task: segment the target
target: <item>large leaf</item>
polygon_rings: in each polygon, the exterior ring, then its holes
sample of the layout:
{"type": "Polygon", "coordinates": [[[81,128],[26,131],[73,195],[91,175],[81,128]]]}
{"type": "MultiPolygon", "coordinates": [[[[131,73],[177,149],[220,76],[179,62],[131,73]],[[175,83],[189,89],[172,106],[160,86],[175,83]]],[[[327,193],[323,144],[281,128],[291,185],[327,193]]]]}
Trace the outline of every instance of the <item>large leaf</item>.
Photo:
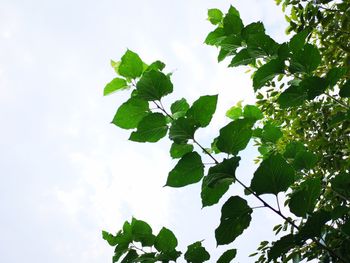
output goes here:
{"type": "Polygon", "coordinates": [[[139,123],[145,116],[149,114],[149,105],[147,101],[134,97],[132,97],[127,101],[120,106],[117,111],[112,121],[112,123],[123,129],[132,129],[137,127],[139,123]]]}
{"type": "Polygon", "coordinates": [[[283,155],[286,158],[295,158],[296,154],[301,151],[305,151],[306,149],[306,148],[303,144],[303,143],[295,141],[291,141],[293,142],[288,143],[286,147],[285,151],[283,155]]]}
{"type": "Polygon", "coordinates": [[[204,207],[213,205],[219,202],[219,201],[223,195],[227,192],[232,181],[221,181],[217,183],[212,187],[208,187],[208,180],[206,175],[203,179],[202,184],[201,194],[202,206],[204,207]]]}
{"type": "Polygon", "coordinates": [[[265,29],[263,23],[261,22],[253,22],[244,27],[242,31],[241,32],[243,38],[247,41],[248,41],[251,36],[258,34],[263,34],[265,33],[265,29]]]}
{"type": "Polygon", "coordinates": [[[270,122],[269,122],[265,124],[262,131],[261,138],[263,142],[269,142],[276,143],[283,135],[283,134],[280,128],[270,122]]]}
{"type": "Polygon", "coordinates": [[[173,143],[170,150],[170,156],[173,158],[180,158],[187,153],[192,152],[193,150],[193,145],[191,144],[185,144],[187,143],[181,144],[173,143]]]}
{"type": "Polygon", "coordinates": [[[273,59],[259,68],[256,72],[253,78],[253,86],[255,91],[265,85],[268,81],[272,80],[275,76],[284,72],[284,62],[278,59],[273,59]]]}
{"type": "Polygon", "coordinates": [[[243,23],[241,19],[237,10],[232,6],[231,6],[228,12],[225,16],[223,20],[223,26],[224,30],[227,35],[234,34],[239,34],[243,28],[243,23]]]}
{"type": "Polygon", "coordinates": [[[331,213],[327,211],[323,210],[319,210],[312,214],[307,220],[305,224],[301,227],[297,236],[300,241],[305,241],[311,238],[317,237],[321,237],[322,230],[325,226],[327,222],[331,219],[331,213]]]}
{"type": "Polygon", "coordinates": [[[292,52],[295,53],[299,51],[304,47],[306,39],[310,32],[310,30],[306,29],[298,33],[292,37],[289,43],[289,47],[292,52]]]}
{"type": "Polygon", "coordinates": [[[118,73],[122,76],[133,79],[138,77],[142,75],[143,69],[143,63],[139,56],[131,50],[127,50],[127,51],[123,56],[119,65],[118,69],[118,73]]]}
{"type": "Polygon", "coordinates": [[[316,155],[311,152],[304,150],[305,151],[300,151],[295,155],[294,159],[293,164],[295,168],[300,170],[305,169],[311,169],[316,165],[318,160],[316,155]]]}
{"type": "Polygon", "coordinates": [[[191,107],[187,112],[186,116],[190,119],[194,120],[197,126],[201,127],[205,127],[209,124],[216,109],[217,101],[218,96],[216,95],[205,95],[207,96],[202,96],[197,100],[195,101],[191,107]]]}
{"type": "Polygon", "coordinates": [[[280,154],[270,155],[270,156],[262,162],[254,174],[254,176],[251,182],[251,189],[259,195],[269,193],[277,195],[279,192],[286,191],[290,185],[294,182],[295,176],[295,172],[292,166],[287,163],[283,157],[280,154]]]}
{"type": "Polygon", "coordinates": [[[126,80],[121,78],[115,78],[105,86],[104,91],[104,96],[108,95],[119,90],[120,90],[124,89],[128,87],[126,80]]]}
{"type": "Polygon", "coordinates": [[[152,229],[149,225],[149,224],[144,221],[133,218],[131,224],[132,237],[134,241],[141,242],[142,245],[145,246],[153,246],[155,238],[155,237],[152,233],[152,229]]]}
{"type": "Polygon", "coordinates": [[[312,213],[317,201],[321,191],[321,178],[309,178],[304,181],[291,195],[289,203],[289,208],[296,216],[305,217],[307,213],[312,213]]]}
{"type": "Polygon", "coordinates": [[[274,242],[272,246],[268,252],[268,257],[270,261],[275,260],[285,254],[291,249],[296,246],[296,242],[295,238],[296,237],[291,234],[290,234],[280,238],[278,241],[274,242]]]}
{"type": "Polygon", "coordinates": [[[285,108],[298,106],[302,105],[307,98],[307,93],[302,87],[294,85],[292,85],[283,92],[280,95],[277,100],[281,108],[285,108]]]}
{"type": "Polygon", "coordinates": [[[252,32],[246,35],[245,40],[246,38],[247,48],[249,53],[252,58],[257,58],[276,55],[279,47],[279,44],[275,42],[272,38],[261,31],[257,31],[256,33],[252,32]]]}
{"type": "Polygon", "coordinates": [[[184,256],[186,261],[189,263],[201,263],[206,261],[210,259],[210,255],[209,254],[199,241],[192,244],[187,247],[187,250],[184,256]]]}
{"type": "Polygon", "coordinates": [[[249,226],[251,219],[251,214],[253,211],[248,205],[245,200],[238,196],[232,196],[226,202],[223,206],[221,210],[221,215],[220,224],[215,231],[215,237],[218,245],[223,245],[228,244],[235,240],[239,236],[242,234],[245,229],[249,226]]]}
{"type": "Polygon", "coordinates": [[[173,233],[173,232],[168,229],[163,227],[160,231],[158,235],[156,237],[154,245],[157,250],[161,252],[173,251],[176,247],[178,243],[176,236],[173,233]]]}
{"type": "Polygon", "coordinates": [[[248,49],[245,48],[241,50],[234,56],[229,65],[229,67],[234,67],[242,65],[247,65],[252,63],[255,62],[255,58],[251,56],[248,50],[248,49]]]}
{"type": "Polygon", "coordinates": [[[263,115],[261,111],[257,106],[253,105],[246,105],[243,110],[243,115],[245,119],[250,119],[254,121],[255,121],[259,120],[263,118],[263,115]]]}
{"type": "Polygon", "coordinates": [[[220,133],[216,143],[217,148],[222,152],[235,155],[241,150],[245,149],[252,135],[252,123],[250,120],[242,119],[234,120],[220,130],[220,133]]]}
{"type": "Polygon", "coordinates": [[[340,195],[346,198],[350,199],[350,174],[348,173],[342,172],[334,177],[331,181],[331,186],[334,191],[340,195]]]}
{"type": "Polygon", "coordinates": [[[304,79],[300,82],[300,86],[303,90],[307,92],[307,96],[309,100],[311,100],[320,95],[323,94],[326,89],[328,85],[327,81],[323,78],[321,78],[316,76],[312,76],[304,79]]]}
{"type": "Polygon", "coordinates": [[[209,33],[204,42],[208,45],[212,45],[216,46],[220,44],[222,41],[222,40],[226,38],[226,36],[225,32],[223,28],[218,27],[218,28],[213,31],[209,33]]]}
{"type": "Polygon", "coordinates": [[[177,187],[182,187],[191,184],[196,183],[200,181],[204,174],[204,166],[201,159],[200,155],[196,152],[191,152],[184,155],[170,172],[167,179],[166,186],[177,187]]]}
{"type": "Polygon", "coordinates": [[[208,12],[208,19],[213,25],[217,25],[218,24],[222,21],[223,17],[223,12],[222,14],[221,10],[217,9],[213,8],[215,9],[209,9],[208,12]]]}
{"type": "Polygon", "coordinates": [[[183,99],[178,100],[173,103],[172,104],[170,109],[172,114],[175,119],[185,116],[188,109],[189,109],[189,105],[186,100],[187,99],[181,98],[183,99]]]}
{"type": "Polygon", "coordinates": [[[226,251],[220,256],[220,257],[217,262],[218,263],[229,263],[235,258],[237,251],[236,249],[230,249],[226,251]]]}
{"type": "Polygon", "coordinates": [[[186,118],[184,117],[180,117],[180,118],[173,121],[169,132],[169,138],[175,142],[179,144],[181,144],[186,143],[188,139],[193,139],[195,131],[196,131],[195,122],[191,119],[186,118]]]}
{"type": "Polygon", "coordinates": [[[143,118],[140,122],[137,127],[137,130],[133,132],[130,136],[129,140],[139,142],[156,142],[163,138],[167,133],[168,128],[166,118],[163,114],[159,113],[151,113],[143,118]]]}
{"type": "Polygon", "coordinates": [[[214,187],[218,182],[225,181],[229,181],[231,182],[235,180],[235,173],[236,169],[239,165],[240,157],[233,157],[229,159],[225,159],[220,163],[214,166],[209,168],[208,174],[206,178],[206,183],[208,187],[214,187]]]}
{"type": "Polygon", "coordinates": [[[349,98],[350,96],[350,80],[349,80],[340,88],[339,95],[340,97],[345,98],[349,98]]]}
{"type": "Polygon", "coordinates": [[[294,53],[291,60],[290,65],[290,70],[292,73],[299,72],[303,72],[310,73],[316,69],[321,62],[321,56],[319,50],[315,46],[308,44],[306,44],[302,49],[294,53]]]}
{"type": "Polygon", "coordinates": [[[138,82],[136,86],[137,88],[137,96],[145,100],[150,101],[160,100],[162,97],[172,92],[173,90],[173,86],[171,82],[170,77],[159,71],[155,70],[152,70],[145,72],[142,77],[138,82]]]}

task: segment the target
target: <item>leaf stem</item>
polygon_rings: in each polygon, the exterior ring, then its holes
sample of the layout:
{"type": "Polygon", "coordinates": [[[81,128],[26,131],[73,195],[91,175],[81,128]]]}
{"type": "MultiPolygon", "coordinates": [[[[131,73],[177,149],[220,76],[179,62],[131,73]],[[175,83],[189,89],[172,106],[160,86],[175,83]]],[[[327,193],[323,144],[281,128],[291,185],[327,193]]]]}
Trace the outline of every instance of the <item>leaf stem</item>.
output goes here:
{"type": "Polygon", "coordinates": [[[279,202],[278,194],[274,195],[276,196],[277,205],[278,207],[278,209],[281,213],[281,210],[279,202]]]}
{"type": "Polygon", "coordinates": [[[346,108],[346,109],[350,109],[350,106],[349,106],[341,101],[330,95],[326,93],[325,94],[326,96],[330,98],[336,102],[340,105],[346,108]]]}

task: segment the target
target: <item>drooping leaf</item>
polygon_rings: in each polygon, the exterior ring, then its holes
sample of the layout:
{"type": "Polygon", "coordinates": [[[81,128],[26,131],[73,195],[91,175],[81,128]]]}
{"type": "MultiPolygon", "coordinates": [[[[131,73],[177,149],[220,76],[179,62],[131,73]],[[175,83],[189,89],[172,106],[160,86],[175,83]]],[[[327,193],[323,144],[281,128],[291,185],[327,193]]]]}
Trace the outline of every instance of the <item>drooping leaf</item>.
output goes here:
{"type": "Polygon", "coordinates": [[[159,71],[155,70],[149,70],[151,71],[146,71],[138,82],[136,86],[137,88],[137,96],[143,99],[148,101],[152,101],[159,100],[166,95],[171,93],[173,90],[173,85],[171,82],[170,77],[159,71]]]}
{"type": "Polygon", "coordinates": [[[105,86],[104,91],[104,96],[111,94],[119,90],[121,90],[127,88],[128,88],[128,86],[126,80],[121,78],[115,78],[105,86]]]}
{"type": "Polygon", "coordinates": [[[232,6],[230,6],[230,8],[228,12],[225,16],[223,20],[223,26],[224,30],[227,35],[234,34],[239,34],[243,28],[243,23],[239,15],[239,12],[232,6]]]}
{"type": "Polygon", "coordinates": [[[277,100],[281,108],[286,108],[298,106],[302,105],[307,98],[307,93],[302,87],[293,85],[280,94],[277,100]]]}
{"type": "Polygon", "coordinates": [[[160,231],[158,235],[156,237],[154,245],[157,250],[161,252],[166,252],[175,250],[176,247],[178,243],[177,240],[176,236],[173,233],[173,232],[168,229],[163,227],[160,231]]]}
{"type": "Polygon", "coordinates": [[[204,207],[213,205],[217,203],[218,203],[221,198],[227,191],[232,181],[221,181],[217,183],[212,187],[208,187],[208,180],[206,175],[203,179],[202,184],[201,194],[202,206],[204,207]]]}
{"type": "Polygon", "coordinates": [[[206,261],[210,259],[210,255],[209,254],[199,241],[192,244],[187,247],[187,250],[184,256],[186,261],[189,263],[201,263],[206,261]]]}
{"type": "Polygon", "coordinates": [[[217,9],[213,8],[215,9],[209,9],[208,12],[208,19],[213,25],[217,25],[218,24],[222,21],[223,17],[223,12],[222,14],[221,10],[217,9]]]}
{"type": "Polygon", "coordinates": [[[273,59],[259,68],[256,72],[253,78],[253,86],[255,91],[265,85],[268,81],[272,80],[275,76],[279,74],[284,73],[284,62],[278,59],[273,59]]]}
{"type": "Polygon", "coordinates": [[[151,113],[143,118],[139,123],[137,127],[137,130],[131,133],[129,140],[139,142],[156,142],[163,138],[167,133],[168,128],[166,118],[163,114],[159,113],[151,113]]]}
{"type": "Polygon", "coordinates": [[[300,185],[292,194],[290,198],[289,205],[290,211],[296,215],[296,216],[305,217],[307,213],[312,213],[314,208],[316,204],[317,198],[319,197],[321,190],[321,180],[318,176],[317,178],[311,178],[307,179],[302,183],[300,185]]]}
{"type": "Polygon", "coordinates": [[[191,152],[184,155],[179,161],[176,165],[169,173],[167,181],[165,186],[178,187],[182,187],[191,184],[196,183],[200,181],[204,174],[204,166],[201,159],[200,155],[196,152],[191,152]]]}
{"type": "Polygon", "coordinates": [[[136,97],[132,97],[127,101],[120,106],[117,111],[112,121],[112,123],[123,129],[132,129],[137,127],[139,123],[145,116],[149,114],[149,106],[148,102],[143,100],[136,97]]]}
{"type": "Polygon", "coordinates": [[[229,67],[234,67],[242,65],[247,65],[252,63],[255,62],[255,58],[251,56],[248,50],[248,49],[245,48],[241,50],[234,56],[229,65],[229,67]]]}
{"type": "Polygon", "coordinates": [[[128,78],[134,79],[142,75],[143,69],[143,63],[139,56],[131,50],[127,50],[125,54],[122,56],[121,61],[118,68],[118,73],[122,76],[128,78]]]}
{"type": "Polygon", "coordinates": [[[192,119],[184,118],[186,117],[181,117],[173,121],[169,131],[169,138],[175,142],[179,144],[183,144],[187,142],[187,140],[192,139],[193,139],[195,131],[196,131],[195,123],[192,119]]]}
{"type": "Polygon", "coordinates": [[[220,257],[217,262],[218,263],[228,263],[232,262],[232,261],[236,256],[237,250],[235,249],[230,249],[226,251],[220,256],[220,257]]]}
{"type": "Polygon", "coordinates": [[[187,103],[186,99],[182,98],[183,99],[178,100],[173,103],[172,104],[170,110],[171,108],[171,112],[174,118],[175,115],[175,119],[185,116],[189,108],[189,104],[187,103]]]}
{"type": "Polygon", "coordinates": [[[263,115],[261,111],[257,106],[253,105],[246,105],[243,110],[243,114],[244,118],[249,119],[255,120],[253,121],[259,120],[263,118],[263,115]]]}
{"type": "Polygon", "coordinates": [[[261,138],[263,142],[269,142],[276,143],[283,135],[283,134],[280,128],[270,122],[269,122],[265,124],[262,131],[261,138]]]}
{"type": "Polygon", "coordinates": [[[292,248],[296,246],[296,242],[295,238],[296,237],[291,234],[289,234],[287,235],[282,237],[278,240],[275,242],[274,242],[272,246],[268,252],[268,258],[270,261],[278,259],[280,257],[285,254],[292,248]]]}
{"type": "Polygon", "coordinates": [[[254,176],[251,182],[251,189],[259,195],[262,194],[268,194],[268,193],[277,195],[279,192],[286,191],[290,185],[294,182],[295,176],[295,172],[292,166],[287,163],[283,157],[279,154],[270,155],[270,156],[262,162],[254,174],[254,176]]]}
{"type": "Polygon", "coordinates": [[[290,70],[292,73],[301,72],[311,73],[313,71],[318,67],[321,62],[321,56],[319,50],[314,46],[310,44],[306,44],[302,49],[294,53],[291,60],[290,65],[290,70]]]}
{"type": "Polygon", "coordinates": [[[231,182],[235,180],[235,173],[236,169],[239,165],[240,157],[233,157],[229,159],[225,159],[220,163],[214,166],[209,168],[208,174],[206,178],[206,183],[208,187],[214,187],[218,182],[225,181],[229,181],[231,182]]]}
{"type": "Polygon", "coordinates": [[[180,158],[187,153],[192,152],[193,150],[193,145],[191,144],[181,144],[173,143],[170,150],[170,156],[173,158],[180,158]]]}
{"type": "Polygon", "coordinates": [[[295,168],[300,170],[305,169],[311,169],[316,165],[318,160],[316,155],[309,151],[298,151],[294,158],[293,164],[295,168]]]}
{"type": "Polygon", "coordinates": [[[350,96],[350,80],[349,80],[340,88],[339,95],[340,97],[345,98],[349,98],[350,96]]]}
{"type": "Polygon", "coordinates": [[[216,144],[217,148],[222,152],[235,155],[241,150],[245,149],[252,135],[252,123],[250,120],[242,119],[234,120],[220,130],[220,133],[216,144]]]}
{"type": "Polygon", "coordinates": [[[251,214],[253,210],[250,208],[245,200],[238,196],[232,196],[226,202],[223,206],[221,210],[221,215],[220,224],[215,231],[215,237],[218,245],[223,245],[228,244],[235,240],[239,236],[242,234],[245,229],[249,226],[251,219],[251,214]]]}
{"type": "Polygon", "coordinates": [[[216,109],[218,95],[207,95],[206,96],[202,96],[197,100],[196,100],[187,112],[186,116],[190,119],[194,120],[197,126],[201,127],[205,127],[209,124],[216,109]]]}

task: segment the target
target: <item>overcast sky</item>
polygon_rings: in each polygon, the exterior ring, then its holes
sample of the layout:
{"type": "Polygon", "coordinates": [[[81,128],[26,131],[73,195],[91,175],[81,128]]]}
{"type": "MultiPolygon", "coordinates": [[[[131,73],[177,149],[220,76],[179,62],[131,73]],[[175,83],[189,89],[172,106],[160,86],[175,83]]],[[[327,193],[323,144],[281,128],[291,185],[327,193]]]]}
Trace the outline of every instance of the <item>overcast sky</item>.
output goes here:
{"type": "MultiPolygon", "coordinates": [[[[13,263],[23,262],[32,263],[83,263],[111,262],[113,251],[101,238],[101,229],[116,232],[125,220],[130,220],[131,216],[148,221],[157,232],[162,225],[172,229],[178,237],[180,249],[197,240],[205,240],[203,244],[213,252],[212,263],[225,248],[215,248],[214,229],[218,226],[221,206],[228,197],[242,192],[234,186],[219,205],[201,210],[199,184],[181,189],[163,188],[168,172],[174,165],[168,154],[170,144],[167,138],[156,144],[138,144],[127,140],[129,133],[110,124],[117,107],[128,97],[121,93],[106,97],[102,96],[103,88],[115,75],[109,64],[110,59],[118,60],[127,48],[137,52],[146,63],[159,59],[167,64],[167,70],[173,72],[174,94],[168,97],[168,103],[184,96],[191,102],[201,95],[220,93],[219,106],[211,127],[198,133],[199,140],[209,144],[210,140],[217,136],[217,129],[227,122],[224,116],[227,109],[242,99],[247,103],[253,102],[251,81],[244,69],[227,68],[227,62],[216,64],[217,49],[202,44],[206,35],[212,28],[206,17],[207,9],[217,7],[226,11],[231,3],[238,8],[245,23],[262,20],[268,31],[278,42],[284,41],[283,37],[286,26],[280,8],[276,7],[273,0],[212,1],[206,0],[183,0],[173,1],[155,0],[139,1],[104,0],[98,1],[84,0],[0,0],[0,118],[1,122],[0,151],[0,212],[0,262],[13,263]]],[[[259,241],[271,238],[271,227],[279,220],[268,211],[258,209],[253,215],[252,227],[229,247],[239,248],[238,262],[253,262],[246,257],[255,250],[259,241]]],[[[256,151],[250,147],[245,153],[237,176],[248,183],[255,168],[253,161],[256,151]]]]}

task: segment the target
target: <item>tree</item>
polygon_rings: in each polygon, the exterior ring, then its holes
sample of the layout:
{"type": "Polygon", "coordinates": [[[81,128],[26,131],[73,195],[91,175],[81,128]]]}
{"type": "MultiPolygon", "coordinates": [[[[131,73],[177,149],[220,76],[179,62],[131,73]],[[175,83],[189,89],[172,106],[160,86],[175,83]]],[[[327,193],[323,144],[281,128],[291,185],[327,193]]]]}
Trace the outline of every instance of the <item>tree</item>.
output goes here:
{"type": "MultiPolygon", "coordinates": [[[[168,107],[163,106],[161,98],[173,92],[172,76],[164,71],[165,64],[159,60],[147,65],[134,51],[127,50],[119,62],[113,62],[112,66],[119,76],[105,86],[104,95],[130,88],[130,98],[118,108],[112,123],[122,128],[132,130],[129,140],[139,142],[156,142],[167,135],[172,142],[170,156],[179,161],[168,175],[166,185],[170,187],[183,187],[190,184],[201,183],[202,187],[201,197],[203,206],[215,205],[232,184],[242,185],[247,195],[252,195],[269,211],[283,218],[284,224],[275,226],[273,230],[276,234],[285,233],[278,241],[263,241],[253,256],[257,256],[256,262],[284,262],[316,259],[320,262],[350,262],[350,256],[350,173],[350,102],[350,72],[349,61],[350,7],[348,1],[300,1],[278,0],[276,4],[281,4],[290,25],[286,33],[294,33],[288,42],[278,43],[266,34],[264,26],[261,22],[244,25],[238,11],[232,5],[226,14],[217,9],[208,9],[208,20],[216,27],[207,37],[204,43],[219,48],[218,62],[230,59],[229,67],[247,66],[254,70],[252,81],[257,100],[256,105],[236,105],[227,111],[228,124],[220,129],[218,137],[214,138],[210,148],[206,148],[196,139],[195,134],[198,129],[207,127],[215,111],[218,100],[218,95],[202,95],[191,105],[183,98],[176,101],[168,107]],[[252,178],[250,185],[245,185],[235,173],[241,158],[239,154],[254,139],[261,156],[256,157],[259,165],[252,178]],[[281,212],[278,193],[285,193],[285,204],[295,216],[289,218],[281,212]],[[268,203],[264,198],[266,194],[275,196],[278,206],[268,203]],[[209,169],[202,163],[205,155],[215,163],[209,169]],[[155,109],[150,109],[150,104],[154,105],[155,109]]],[[[164,262],[175,261],[182,253],[176,250],[178,238],[168,229],[163,227],[156,236],[146,222],[133,218],[115,235],[103,231],[103,238],[116,249],[112,262],[118,262],[124,254],[122,262],[164,262]],[[155,250],[143,249],[154,246],[155,250]]],[[[255,208],[250,206],[243,196],[231,196],[222,207],[220,223],[214,234],[218,245],[230,244],[248,228],[255,208]]],[[[189,245],[184,257],[187,262],[201,263],[210,259],[210,255],[199,241],[189,245]]],[[[237,252],[232,249],[225,252],[216,262],[232,262],[237,252]]]]}

